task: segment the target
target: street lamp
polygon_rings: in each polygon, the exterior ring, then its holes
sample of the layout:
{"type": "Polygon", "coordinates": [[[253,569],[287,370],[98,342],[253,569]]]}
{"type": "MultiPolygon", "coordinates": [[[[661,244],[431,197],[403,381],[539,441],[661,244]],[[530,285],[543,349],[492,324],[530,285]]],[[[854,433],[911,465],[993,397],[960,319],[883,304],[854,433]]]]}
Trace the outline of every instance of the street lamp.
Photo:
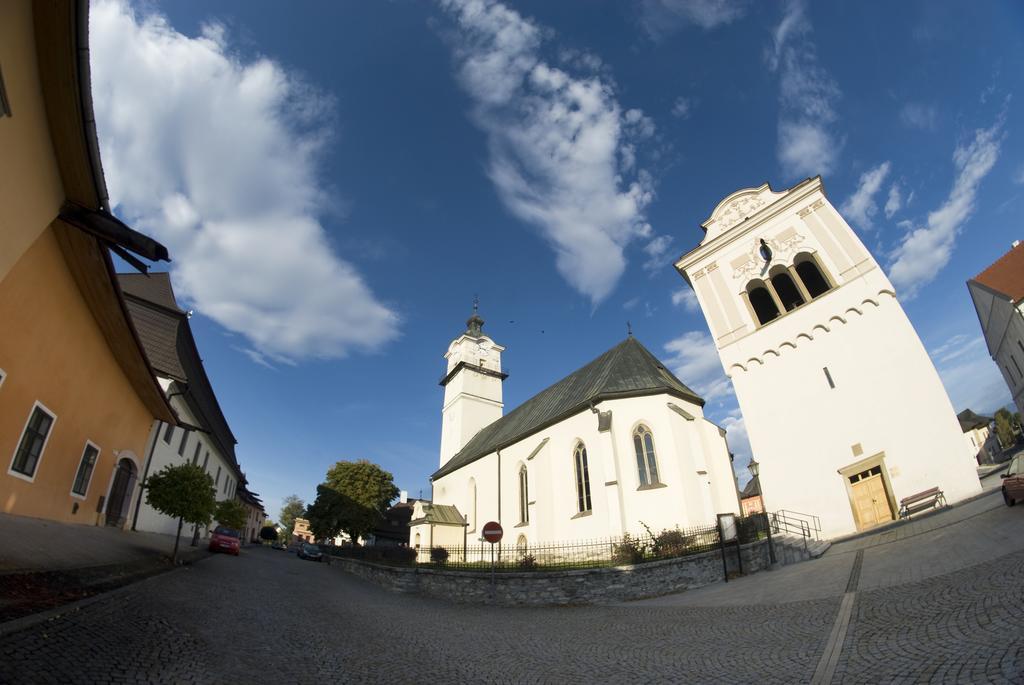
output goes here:
{"type": "Polygon", "coordinates": [[[759,463],[752,457],[747,467],[752,477],[757,478],[759,474],[759,463]]]}

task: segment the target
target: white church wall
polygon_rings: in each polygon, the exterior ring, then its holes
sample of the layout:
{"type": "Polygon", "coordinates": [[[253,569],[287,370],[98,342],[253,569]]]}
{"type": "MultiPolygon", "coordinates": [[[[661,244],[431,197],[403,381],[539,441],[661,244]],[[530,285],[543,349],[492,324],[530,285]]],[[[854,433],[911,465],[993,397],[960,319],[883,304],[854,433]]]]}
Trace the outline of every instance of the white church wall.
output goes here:
{"type": "MultiPolygon", "coordinates": [[[[699,406],[665,394],[601,402],[596,409],[612,412],[612,426],[609,432],[598,432],[598,416],[587,409],[500,451],[500,515],[498,510],[499,498],[498,456],[495,452],[435,481],[434,502],[456,505],[462,514],[471,514],[470,479],[477,485],[476,518],[480,525],[488,520],[500,520],[505,531],[504,542],[513,546],[522,534],[529,543],[594,539],[645,532],[642,522],[656,532],[666,528],[713,524],[716,513],[739,510],[725,442],[714,425],[704,419],[699,406]],[[652,432],[662,487],[641,489],[632,435],[635,427],[643,422],[652,432]],[[587,447],[591,502],[591,513],[579,513],[573,452],[579,440],[587,447]],[[529,521],[520,526],[518,467],[525,465],[528,473],[529,521]],[[670,401],[695,417],[690,422],[668,407],[670,401]]],[[[467,537],[472,545],[479,539],[479,528],[467,537]]]]}
{"type": "Polygon", "coordinates": [[[678,262],[677,267],[686,272],[705,311],[728,299],[739,304],[739,318],[724,325],[708,316],[726,374],[732,378],[755,457],[761,464],[761,485],[768,510],[786,509],[820,516],[827,536],[856,530],[847,477],[837,471],[883,453],[891,502],[937,485],[951,503],[980,491],[973,462],[964,455],[962,435],[952,407],[930,358],[895,298],[893,287],[854,233],[826,199],[818,183],[810,181],[779,202],[779,214],[760,223],[743,221],[678,262]],[[766,278],[770,267],[791,265],[796,254],[811,253],[836,288],[760,327],[743,295],[751,278],[766,278]],[[769,265],[757,253],[758,240],[764,237],[774,251],[769,265]],[[826,367],[836,387],[828,385],[826,367]]]}

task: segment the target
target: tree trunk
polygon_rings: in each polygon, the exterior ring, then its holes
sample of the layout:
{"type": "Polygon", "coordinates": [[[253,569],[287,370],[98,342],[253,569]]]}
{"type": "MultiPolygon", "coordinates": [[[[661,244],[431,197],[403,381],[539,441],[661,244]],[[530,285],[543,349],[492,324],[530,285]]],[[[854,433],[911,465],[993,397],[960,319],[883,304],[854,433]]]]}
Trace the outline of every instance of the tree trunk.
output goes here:
{"type": "Polygon", "coordinates": [[[179,546],[180,535],[183,523],[183,518],[179,517],[174,549],[172,555],[172,564],[176,565],[177,561],[177,557],[179,546]]]}

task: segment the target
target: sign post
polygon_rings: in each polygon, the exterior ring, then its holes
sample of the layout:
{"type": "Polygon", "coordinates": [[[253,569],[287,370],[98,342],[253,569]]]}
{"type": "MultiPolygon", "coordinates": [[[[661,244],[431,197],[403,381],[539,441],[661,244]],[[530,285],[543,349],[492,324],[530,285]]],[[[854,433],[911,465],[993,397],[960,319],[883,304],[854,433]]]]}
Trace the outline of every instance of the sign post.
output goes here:
{"type": "Polygon", "coordinates": [[[725,543],[735,540],[738,540],[735,514],[729,513],[718,514],[717,518],[724,577],[725,582],[728,582],[728,568],[725,549],[725,543]]]}
{"type": "Polygon", "coordinates": [[[491,546],[491,594],[493,600],[495,592],[495,566],[494,545],[502,540],[503,534],[502,526],[497,522],[491,521],[484,525],[482,531],[482,536],[491,546]]]}

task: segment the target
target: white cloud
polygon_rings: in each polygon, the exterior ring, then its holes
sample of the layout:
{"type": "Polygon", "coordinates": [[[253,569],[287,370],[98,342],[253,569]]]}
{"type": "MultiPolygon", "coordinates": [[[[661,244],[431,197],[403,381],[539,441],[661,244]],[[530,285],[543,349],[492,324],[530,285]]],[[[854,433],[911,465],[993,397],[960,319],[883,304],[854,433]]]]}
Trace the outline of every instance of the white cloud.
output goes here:
{"type": "Polygon", "coordinates": [[[573,75],[544,61],[540,53],[545,32],[533,22],[494,0],[441,0],[441,4],[458,24],[455,51],[460,82],[475,101],[473,120],[487,134],[489,150],[488,173],[505,205],[517,217],[539,228],[555,250],[558,270],[571,286],[597,304],[609,295],[625,269],[624,247],[635,238],[651,236],[644,212],[654,195],[651,175],[635,168],[635,144],[653,134],[653,122],[639,110],[622,111],[611,85],[596,74],[573,75]]]}
{"type": "Polygon", "coordinates": [[[887,219],[891,219],[903,206],[901,189],[898,182],[891,185],[888,194],[886,203],[884,207],[884,212],[887,219]]]}
{"type": "Polygon", "coordinates": [[[719,424],[727,431],[727,439],[730,451],[734,454],[733,468],[744,484],[751,477],[747,468],[751,459],[752,453],[749,443],[749,438],[743,417],[738,407],[734,408],[719,420],[719,424]]]}
{"type": "Polygon", "coordinates": [[[1024,185],[1024,164],[1020,164],[1022,165],[1018,166],[1012,177],[1013,183],[1020,185],[1024,185]]]}
{"type": "Polygon", "coordinates": [[[692,111],[693,103],[692,99],[685,98],[680,96],[673,103],[671,110],[672,116],[679,119],[687,119],[692,111]]]}
{"type": "Polygon", "coordinates": [[[979,413],[990,413],[1010,402],[1011,397],[1004,378],[989,355],[983,338],[979,335],[973,336],[961,334],[954,336],[930,352],[954,408],[958,412],[969,407],[979,413]]]}
{"type": "Polygon", "coordinates": [[[125,2],[102,0],[93,4],[90,18],[93,91],[101,148],[113,204],[134,225],[168,245],[172,255],[172,276],[177,291],[201,313],[248,340],[253,361],[340,357],[355,349],[370,348],[397,335],[398,317],[378,301],[354,267],[334,254],[318,215],[324,213],[327,194],[317,174],[316,162],[329,135],[322,123],[330,106],[314,91],[266,57],[243,63],[232,51],[222,26],[205,26],[200,36],[190,38],[178,32],[158,13],[137,14],[125,2]]]}
{"type": "Polygon", "coordinates": [[[904,297],[912,298],[921,287],[933,280],[950,259],[957,236],[974,211],[977,191],[981,182],[993,167],[999,155],[1003,122],[1001,117],[991,128],[976,130],[973,139],[957,147],[952,158],[957,174],[949,196],[939,208],[929,213],[926,224],[908,232],[894,252],[889,271],[890,278],[897,288],[902,288],[904,297]]]}
{"type": "Polygon", "coordinates": [[[730,23],[742,17],[746,13],[747,3],[743,0],[640,0],[641,24],[653,39],[658,39],[687,25],[694,25],[706,30],[730,23]]]}
{"type": "Polygon", "coordinates": [[[841,146],[830,126],[838,119],[835,104],[841,94],[833,79],[818,63],[815,44],[810,38],[812,27],[805,13],[806,8],[803,0],[789,0],[782,19],[773,32],[773,44],[764,56],[769,68],[780,75],[780,118],[778,124],[778,159],[784,171],[792,176],[812,176],[818,174],[827,174],[834,168],[841,146]]]}
{"type": "Polygon", "coordinates": [[[665,362],[676,376],[695,391],[707,401],[718,400],[733,394],[732,385],[723,372],[718,352],[709,334],[701,331],[690,331],[672,340],[664,345],[665,351],[670,355],[665,362]]]}
{"type": "MultiPolygon", "coordinates": [[[[873,228],[873,218],[878,209],[875,197],[889,173],[891,165],[889,161],[885,161],[878,166],[863,173],[860,178],[857,189],[840,207],[840,212],[847,218],[852,220],[859,229],[866,230],[873,228]]],[[[888,203],[885,210],[888,214],[888,203]]]]}
{"type": "Polygon", "coordinates": [[[666,258],[673,242],[671,237],[667,235],[661,235],[653,238],[643,248],[648,257],[647,261],[644,264],[644,268],[649,271],[655,271],[664,268],[668,260],[666,258]]]}
{"type": "Polygon", "coordinates": [[[673,306],[682,306],[687,312],[695,313],[699,311],[700,307],[694,291],[688,288],[681,288],[672,293],[671,299],[673,306]]]}
{"type": "Polygon", "coordinates": [[[900,109],[900,119],[906,126],[923,130],[934,130],[937,125],[938,113],[936,107],[917,103],[907,103],[900,109]]]}

